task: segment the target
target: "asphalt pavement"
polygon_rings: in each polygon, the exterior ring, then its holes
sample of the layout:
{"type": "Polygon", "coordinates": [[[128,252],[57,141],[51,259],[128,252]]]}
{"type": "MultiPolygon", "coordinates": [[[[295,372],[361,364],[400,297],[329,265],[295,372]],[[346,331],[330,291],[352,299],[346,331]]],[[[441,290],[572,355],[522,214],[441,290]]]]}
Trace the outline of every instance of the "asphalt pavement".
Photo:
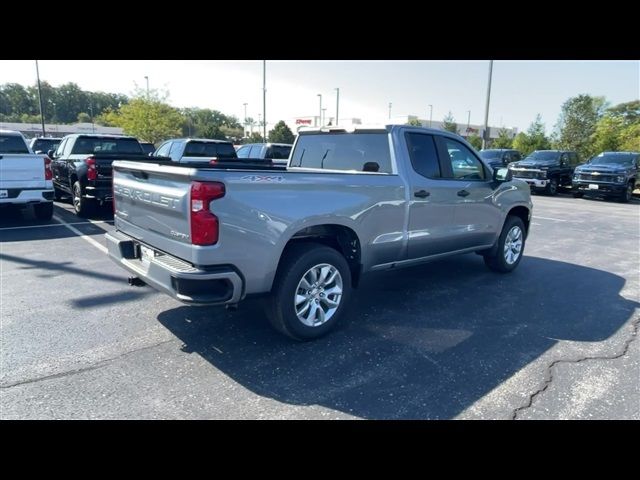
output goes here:
{"type": "Polygon", "coordinates": [[[147,287],[128,287],[127,273],[109,260],[104,252],[104,233],[113,229],[111,212],[106,208],[89,221],[75,217],[69,204],[56,202],[54,220],[40,223],[31,215],[3,211],[0,215],[0,418],[89,419],[107,418],[144,419],[441,419],[464,418],[507,419],[640,419],[640,348],[637,340],[640,317],[640,200],[627,204],[559,195],[555,197],[534,196],[534,220],[521,265],[513,274],[501,275],[487,271],[480,256],[469,254],[408,269],[370,275],[357,290],[346,321],[332,334],[315,342],[296,343],[273,331],[264,317],[259,300],[245,301],[236,312],[218,308],[188,307],[147,287]]]}

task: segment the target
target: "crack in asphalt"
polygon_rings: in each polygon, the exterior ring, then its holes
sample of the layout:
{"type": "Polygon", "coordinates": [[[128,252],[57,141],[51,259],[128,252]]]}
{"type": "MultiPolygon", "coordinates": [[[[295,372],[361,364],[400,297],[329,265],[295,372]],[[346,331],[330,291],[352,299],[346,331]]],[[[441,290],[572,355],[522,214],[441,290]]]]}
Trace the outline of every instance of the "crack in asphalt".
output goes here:
{"type": "Polygon", "coordinates": [[[518,414],[531,407],[536,397],[546,391],[553,381],[554,377],[552,372],[555,366],[561,363],[580,363],[589,360],[612,360],[620,358],[626,355],[632,342],[637,338],[640,327],[640,318],[639,318],[632,322],[632,331],[630,336],[625,341],[623,351],[617,355],[607,356],[587,356],[572,360],[559,359],[554,361],[546,368],[547,376],[541,387],[530,395],[527,403],[515,409],[514,410],[511,416],[511,420],[517,420],[518,414]]]}
{"type": "Polygon", "coordinates": [[[0,385],[0,389],[6,389],[27,384],[35,383],[43,381],[65,377],[102,368],[115,361],[135,353],[157,347],[169,343],[179,341],[176,339],[170,339],[159,343],[142,347],[122,353],[114,357],[102,360],[96,363],[85,367],[49,375],[19,381],[2,385],[0,385]]]}

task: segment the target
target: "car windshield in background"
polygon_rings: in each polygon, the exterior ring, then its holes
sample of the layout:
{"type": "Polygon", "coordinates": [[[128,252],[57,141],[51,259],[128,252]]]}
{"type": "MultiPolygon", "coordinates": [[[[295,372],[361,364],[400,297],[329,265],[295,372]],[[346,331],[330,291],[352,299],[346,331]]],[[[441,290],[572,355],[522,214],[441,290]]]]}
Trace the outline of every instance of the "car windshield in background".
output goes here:
{"type": "Polygon", "coordinates": [[[612,153],[610,154],[602,154],[595,157],[590,160],[589,163],[594,164],[604,165],[609,164],[624,165],[629,166],[632,164],[634,157],[633,155],[629,155],[612,153]]]}
{"type": "Polygon", "coordinates": [[[384,133],[355,133],[309,134],[301,135],[299,139],[290,164],[291,167],[314,168],[319,169],[357,171],[365,171],[365,165],[368,164],[366,171],[375,171],[387,173],[392,173],[388,133],[384,133]]]}
{"type": "Polygon", "coordinates": [[[292,146],[278,146],[272,145],[268,153],[267,158],[276,159],[288,159],[292,146]]]}
{"type": "Polygon", "coordinates": [[[75,143],[73,149],[72,154],[98,154],[103,153],[126,154],[142,154],[143,152],[139,142],[135,139],[98,138],[84,137],[79,137],[75,143]]]}
{"type": "Polygon", "coordinates": [[[35,151],[41,151],[46,153],[50,150],[55,150],[62,140],[57,139],[56,140],[52,139],[39,139],[34,142],[32,149],[35,151]]]}
{"type": "Polygon", "coordinates": [[[26,154],[30,153],[22,137],[15,135],[7,135],[5,136],[0,136],[0,154],[4,153],[7,154],[26,154]]]}
{"type": "Polygon", "coordinates": [[[538,152],[534,152],[525,158],[525,161],[530,160],[534,160],[540,162],[556,162],[560,156],[560,152],[544,151],[540,151],[538,152]]]}
{"type": "Polygon", "coordinates": [[[485,150],[479,152],[481,158],[488,160],[495,159],[499,159],[502,152],[497,150],[485,150]]]}
{"type": "Polygon", "coordinates": [[[232,144],[228,143],[214,143],[194,141],[187,143],[183,156],[188,157],[205,157],[228,158],[237,158],[236,152],[232,144]]]}

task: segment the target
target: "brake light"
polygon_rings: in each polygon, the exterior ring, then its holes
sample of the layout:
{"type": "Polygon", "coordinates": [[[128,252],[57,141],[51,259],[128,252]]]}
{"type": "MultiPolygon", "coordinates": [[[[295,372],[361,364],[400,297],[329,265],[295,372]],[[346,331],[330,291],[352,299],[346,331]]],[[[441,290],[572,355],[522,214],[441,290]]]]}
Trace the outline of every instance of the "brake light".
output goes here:
{"type": "Polygon", "coordinates": [[[91,181],[93,181],[97,179],[97,170],[96,161],[94,157],[87,157],[84,161],[88,168],[87,169],[87,179],[91,181]]]}
{"type": "Polygon", "coordinates": [[[52,180],[52,178],[51,159],[47,156],[45,154],[44,159],[44,166],[45,180],[52,180]]]}
{"type": "Polygon", "coordinates": [[[191,187],[190,209],[191,241],[193,245],[212,245],[218,242],[219,232],[219,225],[218,218],[210,211],[210,205],[213,200],[224,197],[225,193],[225,187],[223,183],[217,182],[192,182],[191,187]]]}

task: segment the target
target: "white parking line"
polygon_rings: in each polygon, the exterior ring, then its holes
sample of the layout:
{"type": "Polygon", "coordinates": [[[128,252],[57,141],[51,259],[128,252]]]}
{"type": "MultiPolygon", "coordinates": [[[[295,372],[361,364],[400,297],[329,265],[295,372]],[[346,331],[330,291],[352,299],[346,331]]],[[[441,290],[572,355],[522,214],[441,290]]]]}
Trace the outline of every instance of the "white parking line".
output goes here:
{"type": "Polygon", "coordinates": [[[75,222],[63,224],[57,224],[35,225],[28,226],[8,227],[0,227],[0,231],[11,230],[30,229],[50,227],[59,227],[69,225],[76,225],[97,224],[95,225],[102,224],[113,224],[113,221],[101,221],[89,220],[84,222],[75,222]]]}
{"type": "Polygon", "coordinates": [[[534,218],[537,219],[550,220],[562,222],[567,222],[567,220],[554,218],[549,217],[545,217],[534,215],[533,219],[534,218]]]}
{"type": "Polygon", "coordinates": [[[58,222],[83,239],[95,247],[99,249],[102,253],[107,254],[107,248],[92,238],[84,234],[70,224],[66,222],[56,215],[53,215],[53,219],[58,222]]]}

